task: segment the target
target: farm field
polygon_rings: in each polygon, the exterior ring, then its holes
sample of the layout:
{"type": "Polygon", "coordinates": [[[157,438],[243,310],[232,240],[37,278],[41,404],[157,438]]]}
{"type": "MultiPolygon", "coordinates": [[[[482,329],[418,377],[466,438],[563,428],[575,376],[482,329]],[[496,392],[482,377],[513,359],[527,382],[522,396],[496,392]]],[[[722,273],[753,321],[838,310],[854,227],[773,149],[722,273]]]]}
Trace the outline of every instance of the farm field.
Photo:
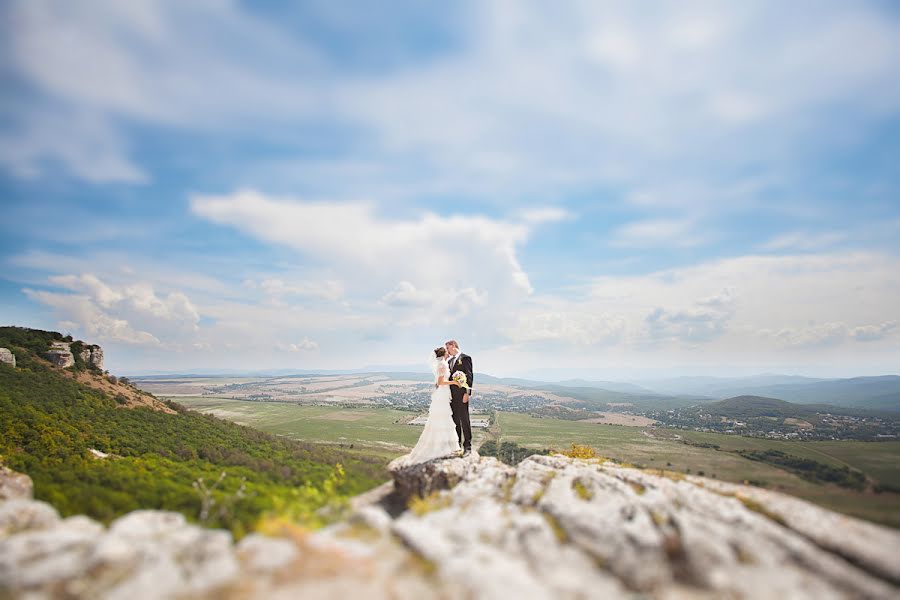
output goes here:
{"type": "MultiPolygon", "coordinates": [[[[383,408],[357,407],[349,408],[235,400],[209,397],[170,397],[175,401],[189,408],[293,439],[315,442],[358,446],[371,449],[387,457],[396,457],[405,453],[414,446],[423,427],[406,424],[421,413],[383,408]]],[[[476,428],[473,432],[475,445],[479,442],[480,432],[476,428]]],[[[473,413],[472,418],[487,417],[473,413]]]]}
{"type": "MultiPolygon", "coordinates": [[[[735,450],[776,450],[836,467],[847,466],[883,483],[897,485],[900,481],[900,442],[794,442],[652,427],[633,427],[534,417],[526,414],[497,411],[495,425],[488,430],[474,430],[474,447],[487,439],[514,442],[522,446],[563,450],[575,443],[593,446],[601,456],[638,466],[709,476],[728,481],[748,482],[785,492],[846,514],[900,527],[900,494],[863,492],[837,486],[811,482],[775,465],[743,458],[735,450]]],[[[379,456],[387,461],[408,451],[416,442],[422,428],[406,424],[421,413],[383,408],[318,406],[233,400],[207,397],[171,397],[176,401],[190,408],[293,439],[340,445],[355,452],[379,456]]]]}

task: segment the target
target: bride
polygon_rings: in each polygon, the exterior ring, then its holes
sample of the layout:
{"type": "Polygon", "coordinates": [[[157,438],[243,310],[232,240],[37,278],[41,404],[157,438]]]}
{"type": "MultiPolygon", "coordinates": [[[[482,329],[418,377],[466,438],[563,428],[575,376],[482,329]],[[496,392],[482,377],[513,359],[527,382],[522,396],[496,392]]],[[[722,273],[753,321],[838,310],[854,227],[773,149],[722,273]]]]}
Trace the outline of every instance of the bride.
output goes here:
{"type": "Polygon", "coordinates": [[[433,372],[435,376],[435,389],[431,396],[431,400],[428,417],[422,433],[415,447],[405,459],[406,464],[415,464],[450,455],[460,450],[459,442],[454,423],[452,419],[450,385],[458,385],[455,381],[449,380],[449,368],[446,358],[446,348],[439,347],[434,350],[433,372]]]}

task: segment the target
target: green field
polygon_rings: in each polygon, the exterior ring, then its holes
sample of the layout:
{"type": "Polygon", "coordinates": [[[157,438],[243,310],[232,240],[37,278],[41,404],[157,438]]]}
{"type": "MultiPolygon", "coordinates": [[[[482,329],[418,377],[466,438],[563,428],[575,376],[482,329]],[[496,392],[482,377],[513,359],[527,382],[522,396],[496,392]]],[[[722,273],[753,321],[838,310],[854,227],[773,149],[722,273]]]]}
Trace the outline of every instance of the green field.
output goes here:
{"type": "MultiPolygon", "coordinates": [[[[407,424],[417,413],[381,408],[349,408],[246,401],[206,397],[172,397],[173,400],[187,407],[292,439],[333,444],[353,445],[386,456],[401,456],[414,446],[423,428],[407,424]]],[[[476,444],[481,433],[476,430],[473,434],[476,444]]]]}
{"type": "MultiPolygon", "coordinates": [[[[565,449],[575,443],[593,446],[602,456],[633,465],[709,476],[735,482],[745,481],[786,492],[844,513],[900,527],[900,495],[891,493],[878,494],[811,482],[776,466],[747,459],[737,454],[735,450],[776,450],[834,466],[848,466],[882,483],[900,485],[900,442],[792,442],[669,429],[617,426],[535,417],[520,413],[498,412],[496,424],[489,431],[475,430],[475,447],[484,439],[493,438],[535,448],[565,449]],[[716,444],[718,449],[691,445],[684,442],[716,444]]],[[[346,408],[243,401],[205,397],[175,397],[176,401],[188,407],[293,439],[343,445],[347,449],[352,443],[356,452],[389,458],[403,454],[415,444],[422,428],[406,424],[415,413],[381,408],[346,408]]]]}

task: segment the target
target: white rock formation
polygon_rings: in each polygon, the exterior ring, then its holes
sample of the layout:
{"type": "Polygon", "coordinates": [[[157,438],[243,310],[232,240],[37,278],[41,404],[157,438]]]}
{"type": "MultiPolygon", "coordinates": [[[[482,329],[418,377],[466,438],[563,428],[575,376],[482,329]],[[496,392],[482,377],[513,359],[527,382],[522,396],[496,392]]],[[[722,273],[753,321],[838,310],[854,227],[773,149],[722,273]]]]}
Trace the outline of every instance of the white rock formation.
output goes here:
{"type": "Polygon", "coordinates": [[[73,366],[75,363],[74,356],[70,349],[70,343],[56,341],[58,342],[52,342],[49,350],[45,355],[46,358],[55,365],[62,368],[67,368],[73,366]]]}
{"type": "MultiPolygon", "coordinates": [[[[75,358],[71,348],[71,342],[57,341],[53,341],[45,357],[59,367],[66,368],[73,366],[75,363],[75,358]]],[[[85,345],[79,353],[79,356],[84,364],[102,370],[104,357],[102,348],[97,345],[85,345]]]]}
{"type": "Polygon", "coordinates": [[[15,356],[9,349],[5,348],[0,348],[0,363],[8,364],[15,368],[16,365],[16,360],[15,356]]]}
{"type": "Polygon", "coordinates": [[[541,456],[531,457],[515,468],[475,455],[468,458],[440,460],[393,470],[394,487],[385,486],[359,499],[349,519],[312,535],[288,529],[283,539],[251,534],[235,545],[227,532],[206,530],[187,523],[180,514],[140,510],[118,519],[108,528],[83,517],[61,518],[51,506],[20,497],[0,503],[0,597],[23,598],[285,598],[485,598],[489,599],[648,598],[896,598],[900,592],[900,533],[831,512],[779,493],[695,477],[656,474],[606,463],[541,456]]]}
{"type": "Polygon", "coordinates": [[[95,345],[85,347],[80,353],[80,357],[85,364],[96,368],[99,370],[103,370],[103,363],[104,357],[102,347],[95,345]]]}
{"type": "Polygon", "coordinates": [[[1,464],[0,465],[0,501],[18,499],[24,498],[27,499],[32,497],[33,485],[31,479],[26,475],[18,473],[1,464]]]}

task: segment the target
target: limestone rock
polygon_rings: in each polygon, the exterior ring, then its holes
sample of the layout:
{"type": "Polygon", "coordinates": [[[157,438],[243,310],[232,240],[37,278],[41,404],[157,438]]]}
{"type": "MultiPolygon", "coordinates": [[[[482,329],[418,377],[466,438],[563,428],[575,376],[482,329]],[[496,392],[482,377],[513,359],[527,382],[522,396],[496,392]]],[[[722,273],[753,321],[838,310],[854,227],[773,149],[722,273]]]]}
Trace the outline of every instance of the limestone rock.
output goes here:
{"type": "Polygon", "coordinates": [[[0,501],[16,499],[31,499],[33,492],[33,484],[30,477],[12,470],[0,463],[0,501]]]}
{"type": "Polygon", "coordinates": [[[653,597],[706,596],[748,598],[815,598],[896,597],[900,580],[900,533],[853,519],[774,492],[698,478],[685,478],[621,467],[609,462],[575,460],[560,456],[532,456],[513,469],[492,459],[438,461],[392,470],[397,492],[412,500],[415,511],[407,511],[393,522],[392,532],[416,553],[434,564],[440,579],[461,587],[464,594],[487,598],[619,597],[637,594],[653,597]]]}
{"type": "Polygon", "coordinates": [[[60,518],[56,510],[47,503],[21,498],[0,503],[0,538],[23,532],[50,528],[59,522],[60,518]]]}
{"type": "Polygon", "coordinates": [[[61,368],[67,368],[73,366],[75,363],[74,356],[71,351],[70,347],[70,343],[57,341],[51,343],[51,347],[45,355],[46,358],[55,365],[61,368]]]}
{"type": "Polygon", "coordinates": [[[15,356],[9,349],[5,348],[0,348],[0,363],[7,364],[11,365],[12,367],[16,367],[16,360],[15,356]]]}
{"type": "Polygon", "coordinates": [[[515,467],[474,455],[414,465],[392,463],[393,489],[386,485],[356,500],[350,518],[313,534],[289,527],[278,539],[252,534],[233,545],[230,534],[189,524],[180,513],[136,510],[105,527],[84,517],[60,518],[51,506],[23,498],[0,503],[0,597],[21,598],[250,598],[441,598],[454,599],[685,598],[900,598],[900,532],[853,519],[774,492],[702,478],[625,468],[613,463],[553,456],[532,456],[515,467]]]}
{"type": "Polygon", "coordinates": [[[102,348],[96,344],[92,346],[85,346],[80,353],[80,357],[85,364],[93,367],[99,370],[103,371],[103,361],[104,357],[102,348]]]}

